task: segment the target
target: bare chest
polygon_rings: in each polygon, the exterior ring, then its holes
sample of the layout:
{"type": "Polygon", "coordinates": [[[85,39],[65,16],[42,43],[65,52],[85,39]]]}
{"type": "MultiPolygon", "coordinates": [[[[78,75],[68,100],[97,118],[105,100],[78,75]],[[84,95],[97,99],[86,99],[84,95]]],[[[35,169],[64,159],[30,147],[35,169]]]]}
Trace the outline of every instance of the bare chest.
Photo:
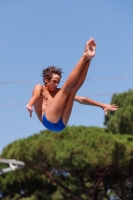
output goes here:
{"type": "Polygon", "coordinates": [[[44,88],[41,93],[39,97],[35,103],[34,106],[36,114],[39,116],[39,120],[41,118],[42,114],[46,112],[46,110],[51,104],[51,103],[53,100],[55,96],[59,90],[58,91],[54,93],[50,93],[49,91],[45,90],[45,88],[44,88]]]}
{"type": "Polygon", "coordinates": [[[47,108],[49,105],[50,107],[50,105],[56,94],[57,93],[54,93],[50,94],[49,92],[44,90],[44,92],[43,90],[41,97],[42,95],[42,106],[47,108]]]}

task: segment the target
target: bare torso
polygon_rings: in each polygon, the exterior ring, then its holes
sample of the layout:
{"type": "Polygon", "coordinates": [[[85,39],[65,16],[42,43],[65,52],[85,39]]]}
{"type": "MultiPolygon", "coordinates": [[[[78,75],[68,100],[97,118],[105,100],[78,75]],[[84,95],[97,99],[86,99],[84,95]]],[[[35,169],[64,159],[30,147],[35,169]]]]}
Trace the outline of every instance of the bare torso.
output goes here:
{"type": "Polygon", "coordinates": [[[42,114],[46,112],[47,109],[50,105],[54,97],[59,91],[61,89],[57,88],[56,91],[51,92],[47,90],[45,86],[42,85],[40,88],[41,88],[41,92],[40,95],[34,104],[34,107],[36,114],[41,122],[42,122],[42,114]]]}

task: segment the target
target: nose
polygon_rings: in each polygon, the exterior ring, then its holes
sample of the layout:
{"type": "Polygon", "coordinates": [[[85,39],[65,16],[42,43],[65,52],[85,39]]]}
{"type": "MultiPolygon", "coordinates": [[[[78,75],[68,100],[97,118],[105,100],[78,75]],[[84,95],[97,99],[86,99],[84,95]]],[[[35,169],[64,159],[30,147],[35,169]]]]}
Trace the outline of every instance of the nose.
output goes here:
{"type": "Polygon", "coordinates": [[[54,83],[55,86],[58,86],[59,83],[54,83]]]}

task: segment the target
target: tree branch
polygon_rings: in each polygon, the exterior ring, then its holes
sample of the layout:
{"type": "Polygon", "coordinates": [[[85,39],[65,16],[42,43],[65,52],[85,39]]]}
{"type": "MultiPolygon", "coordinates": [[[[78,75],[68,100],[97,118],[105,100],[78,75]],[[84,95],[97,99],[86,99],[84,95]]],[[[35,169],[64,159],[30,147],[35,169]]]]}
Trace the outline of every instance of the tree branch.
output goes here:
{"type": "Polygon", "coordinates": [[[50,172],[48,171],[48,167],[45,168],[47,169],[42,169],[36,166],[33,166],[34,168],[44,173],[52,182],[56,183],[56,185],[57,185],[63,189],[66,193],[70,194],[71,197],[75,200],[81,200],[83,199],[72,192],[72,191],[65,186],[52,176],[50,172]]]}

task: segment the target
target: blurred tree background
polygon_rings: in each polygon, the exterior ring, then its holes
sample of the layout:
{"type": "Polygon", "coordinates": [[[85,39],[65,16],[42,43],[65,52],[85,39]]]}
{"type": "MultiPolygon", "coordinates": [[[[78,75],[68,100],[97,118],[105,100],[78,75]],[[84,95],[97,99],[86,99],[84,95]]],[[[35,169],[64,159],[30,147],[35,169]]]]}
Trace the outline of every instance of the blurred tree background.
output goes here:
{"type": "Polygon", "coordinates": [[[107,116],[105,117],[105,121],[104,123],[111,132],[116,133],[126,134],[125,133],[132,135],[133,133],[133,105],[133,90],[128,90],[130,91],[119,94],[114,94],[111,101],[111,104],[116,104],[119,108],[116,113],[112,112],[109,112],[107,116]]]}
{"type": "Polygon", "coordinates": [[[27,165],[23,169],[0,175],[0,199],[11,200],[9,199],[15,200],[19,199],[24,200],[99,200],[108,200],[106,199],[115,200],[129,200],[133,199],[133,135],[132,137],[133,129],[133,110],[132,106],[133,98],[133,91],[131,90],[120,94],[114,94],[111,101],[111,104],[115,104],[120,108],[115,112],[109,112],[104,121],[106,128],[76,126],[68,127],[60,133],[54,133],[46,130],[25,139],[18,140],[10,144],[4,148],[0,157],[8,159],[14,159],[23,161],[27,165]]]}

